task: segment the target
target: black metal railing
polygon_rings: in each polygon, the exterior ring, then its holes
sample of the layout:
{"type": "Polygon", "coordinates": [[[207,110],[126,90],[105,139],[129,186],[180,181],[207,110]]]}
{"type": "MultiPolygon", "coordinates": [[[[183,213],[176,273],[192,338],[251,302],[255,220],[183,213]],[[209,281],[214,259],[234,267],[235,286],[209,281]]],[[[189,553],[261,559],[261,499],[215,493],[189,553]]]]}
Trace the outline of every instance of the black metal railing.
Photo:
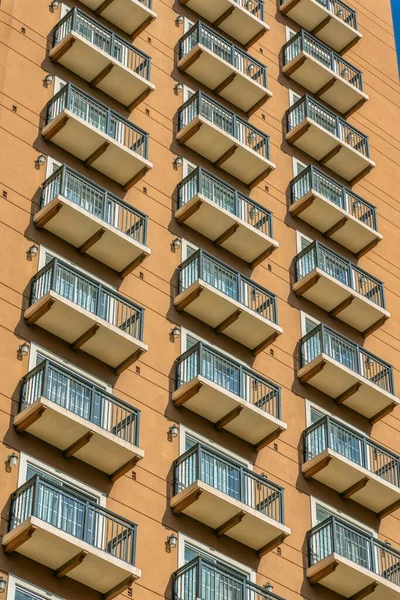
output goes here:
{"type": "Polygon", "coordinates": [[[295,263],[296,281],[299,281],[315,269],[318,268],[341,283],[347,286],[380,307],[385,308],[384,283],[379,280],[318,241],[314,241],[299,253],[295,258],[295,263]]]}
{"type": "Polygon", "coordinates": [[[372,441],[366,436],[359,433],[329,415],[323,417],[305,430],[303,434],[304,448],[304,462],[308,461],[328,449],[337,453],[361,467],[378,476],[387,482],[400,488],[400,457],[382,446],[372,441]]]}
{"type": "Polygon", "coordinates": [[[267,67],[255,59],[250,55],[200,21],[191,27],[187,33],[182,37],[179,43],[179,57],[180,59],[187,55],[197,44],[203,45],[215,55],[227,62],[245,75],[261,85],[265,88],[267,87],[267,67]]]}
{"type": "Polygon", "coordinates": [[[301,52],[305,52],[350,84],[362,91],[363,87],[362,72],[357,69],[335,52],[316,38],[304,30],[301,30],[283,46],[283,53],[284,65],[288,64],[298,56],[301,52]]]}
{"type": "Polygon", "coordinates": [[[134,338],[143,341],[144,309],[123,297],[123,296],[86,275],[77,269],[58,259],[54,258],[33,277],[30,299],[30,306],[51,291],[55,292],[64,298],[106,321],[134,338]]]}
{"type": "Polygon", "coordinates": [[[312,191],[316,192],[357,219],[364,224],[377,231],[377,214],[376,207],[359,196],[316,167],[310,165],[305,169],[291,181],[291,203],[294,203],[312,191]]]}
{"type": "Polygon", "coordinates": [[[215,384],[220,386],[276,418],[281,419],[281,388],[243,365],[229,358],[220,352],[202,342],[198,342],[184,353],[177,360],[177,389],[190,381],[199,375],[215,384]]]}
{"type": "Polygon", "coordinates": [[[245,576],[241,577],[228,567],[216,562],[217,561],[202,556],[198,556],[183,566],[173,574],[173,600],[283,600],[282,598],[250,581],[245,576]]]}
{"type": "Polygon", "coordinates": [[[102,388],[59,364],[46,358],[23,378],[20,399],[20,413],[42,397],[80,417],[98,426],[121,439],[139,447],[140,411],[123,401],[108,393],[102,388]]]}
{"type": "Polygon", "coordinates": [[[104,52],[119,62],[124,66],[147,80],[150,80],[150,74],[151,58],[106,27],[79,9],[74,6],[59,22],[54,29],[53,46],[54,46],[64,39],[71,32],[75,32],[104,52]]]}
{"type": "Polygon", "coordinates": [[[143,158],[148,159],[148,141],[149,137],[148,133],[141,129],[88,94],[84,92],[69,82],[48,102],[46,124],[55,119],[63,110],[67,110],[86,122],[90,125],[124,146],[138,154],[143,158]]]}
{"type": "Polygon", "coordinates": [[[198,480],[203,482],[234,499],[282,524],[284,523],[284,491],[282,487],[270,481],[266,476],[257,474],[231,459],[227,456],[203,444],[197,443],[174,462],[174,491],[175,495],[184,490],[198,480]]]}
{"type": "Polygon", "coordinates": [[[41,209],[59,195],[63,196],[96,217],[138,242],[145,245],[147,240],[147,226],[148,216],[136,209],[126,202],[65,165],[62,165],[45,181],[42,188],[41,203],[41,209]]]}
{"type": "Polygon", "coordinates": [[[198,194],[202,195],[220,207],[238,217],[245,223],[253,227],[262,233],[273,238],[273,216],[271,212],[253,200],[201,167],[198,167],[181,181],[178,186],[178,208],[182,207],[198,194]]]}
{"type": "Polygon", "coordinates": [[[240,117],[235,113],[202,92],[198,91],[182,105],[179,110],[178,117],[179,130],[181,130],[190,123],[198,116],[201,116],[223,131],[236,139],[250,149],[269,160],[270,156],[270,140],[269,136],[240,117]]]}
{"type": "Polygon", "coordinates": [[[120,517],[112,512],[80,495],[77,491],[69,487],[60,485],[56,480],[48,479],[36,474],[12,494],[9,532],[32,516],[103,551],[111,556],[133,565],[135,561],[137,528],[136,524],[120,517]]]}
{"type": "Polygon", "coordinates": [[[202,280],[227,296],[263,317],[276,324],[278,319],[277,314],[277,302],[276,295],[257,284],[203,250],[197,250],[178,267],[179,279],[179,294],[189,287],[198,280],[202,280]]]}
{"type": "Polygon", "coordinates": [[[331,516],[310,530],[307,535],[308,541],[309,566],[314,565],[333,553],[337,554],[398,586],[400,585],[400,552],[392,548],[390,544],[381,542],[372,535],[341,518],[335,516],[331,516]]]}
{"type": "Polygon", "coordinates": [[[308,118],[333,135],[340,141],[347,144],[360,153],[369,158],[369,141],[367,136],[352,126],[352,125],[329,110],[319,102],[307,95],[305,95],[292,106],[288,110],[286,114],[287,128],[288,133],[308,118]]]}
{"type": "Polygon", "coordinates": [[[304,367],[320,355],[323,354],[340,363],[347,368],[353,371],[384,390],[394,395],[394,386],[393,367],[388,363],[377,357],[349,339],[333,330],[325,325],[320,324],[307,334],[300,340],[301,354],[301,367],[304,367]]]}
{"type": "MultiPolygon", "coordinates": [[[[357,30],[357,19],[356,12],[347,5],[339,0],[316,0],[321,6],[334,15],[335,15],[341,20],[352,28],[357,30]]],[[[280,0],[282,6],[287,0],[280,0]]]]}

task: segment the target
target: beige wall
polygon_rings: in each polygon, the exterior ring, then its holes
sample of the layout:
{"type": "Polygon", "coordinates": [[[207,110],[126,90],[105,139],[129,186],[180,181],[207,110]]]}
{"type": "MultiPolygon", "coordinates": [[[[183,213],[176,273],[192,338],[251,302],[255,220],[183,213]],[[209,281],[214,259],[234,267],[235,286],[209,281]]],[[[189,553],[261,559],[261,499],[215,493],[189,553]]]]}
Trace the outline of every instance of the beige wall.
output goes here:
{"type": "MultiPolygon", "coordinates": [[[[271,158],[278,168],[251,192],[251,197],[274,212],[274,233],[281,247],[252,272],[243,262],[175,221],[176,187],[182,172],[173,168],[173,158],[179,154],[209,169],[246,193],[245,187],[189,150],[179,148],[175,140],[177,113],[183,97],[174,93],[174,82],[179,80],[196,89],[202,86],[177,71],[177,42],[184,29],[174,24],[178,12],[195,19],[196,15],[173,0],[153,0],[158,18],[134,43],[152,57],[152,79],[157,89],[130,115],[134,123],[151,133],[149,158],[155,166],[124,198],[149,216],[148,244],[153,254],[121,283],[113,272],[89,257],[82,257],[65,242],[33,226],[32,215],[37,211],[45,168],[35,169],[35,161],[40,152],[64,162],[120,196],[121,187],[40,137],[47,103],[53,94],[53,86],[43,87],[43,77],[49,72],[75,83],[127,117],[126,109],[61,66],[52,64],[48,58],[52,29],[59,18],[59,10],[52,14],[44,0],[2,0],[0,8],[0,74],[2,87],[0,113],[0,192],[7,195],[1,199],[0,324],[0,479],[1,535],[7,531],[11,493],[17,488],[17,468],[6,474],[4,463],[10,451],[25,452],[107,493],[107,507],[138,524],[137,564],[143,576],[133,587],[133,599],[142,600],[171,597],[171,574],[178,566],[178,552],[165,552],[165,540],[170,531],[180,531],[257,570],[258,583],[273,582],[274,591],[288,600],[332,600],[338,596],[321,587],[312,588],[305,577],[306,555],[305,534],[311,526],[310,494],[379,531],[380,538],[400,547],[399,511],[380,523],[371,512],[350,501],[344,503],[335,492],[301,476],[301,434],[306,425],[305,397],[370,434],[373,439],[400,453],[399,409],[370,429],[362,417],[298,382],[294,373],[299,359],[300,309],[305,311],[361,344],[362,336],[306,301],[296,298],[290,288],[294,278],[293,258],[296,253],[296,229],[324,242],[322,234],[288,215],[288,186],[292,176],[292,155],[309,163],[310,159],[284,142],[284,113],[288,106],[288,87],[303,92],[280,73],[281,49],[285,41],[285,24],[297,28],[289,19],[281,17],[275,0],[266,0],[266,20],[272,29],[250,49],[251,54],[267,65],[272,99],[249,120],[271,136],[271,158]],[[141,443],[146,458],[135,468],[136,480],[129,473],[111,487],[105,475],[74,459],[67,461],[58,450],[26,434],[17,436],[11,422],[17,411],[20,379],[27,372],[28,360],[17,361],[17,346],[25,339],[38,344],[113,385],[113,393],[142,410],[141,443]],[[211,530],[188,518],[172,516],[168,501],[172,493],[172,463],[179,453],[178,440],[169,443],[166,435],[171,422],[182,423],[255,463],[255,468],[285,488],[285,515],[292,534],[281,547],[258,561],[254,552],[228,538],[218,539],[211,530]],[[23,318],[30,290],[30,280],[37,270],[37,259],[28,262],[25,252],[33,242],[47,246],[120,290],[125,295],[146,308],[144,340],[150,351],[118,378],[107,367],[83,353],[73,353],[66,344],[37,327],[28,328],[23,318]],[[175,409],[171,400],[175,375],[175,360],[180,353],[180,342],[170,342],[169,333],[174,324],[183,326],[250,364],[254,369],[282,386],[282,411],[289,428],[277,441],[256,455],[247,444],[225,432],[216,432],[212,425],[189,411],[175,409]],[[285,333],[254,360],[249,351],[185,314],[177,314],[172,303],[177,291],[176,268],[181,260],[181,252],[171,253],[169,244],[178,235],[206,249],[278,295],[279,322],[285,333]]],[[[352,2],[363,38],[345,57],[362,71],[369,101],[348,120],[370,137],[371,155],[377,166],[354,190],[378,208],[379,230],[385,239],[358,262],[363,268],[384,281],[390,320],[364,342],[367,349],[394,365],[396,388],[400,390],[400,295],[399,238],[400,122],[398,110],[400,98],[389,0],[352,2]]],[[[69,600],[98,597],[97,593],[67,578],[57,582],[50,570],[16,554],[8,557],[0,550],[0,570],[23,578],[69,600]]],[[[352,260],[354,256],[333,242],[327,243],[352,260]]]]}

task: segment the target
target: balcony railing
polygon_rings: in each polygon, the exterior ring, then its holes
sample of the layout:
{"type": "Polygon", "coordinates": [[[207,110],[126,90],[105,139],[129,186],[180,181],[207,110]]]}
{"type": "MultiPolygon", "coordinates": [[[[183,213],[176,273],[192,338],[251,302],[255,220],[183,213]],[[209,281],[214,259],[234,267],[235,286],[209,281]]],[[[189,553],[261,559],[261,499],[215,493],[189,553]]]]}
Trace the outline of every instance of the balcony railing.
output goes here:
{"type": "Polygon", "coordinates": [[[276,418],[281,419],[281,394],[280,387],[260,376],[246,367],[228,358],[219,352],[202,342],[198,342],[177,359],[177,389],[199,375],[215,384],[220,386],[276,418]]]}
{"type": "Polygon", "coordinates": [[[173,576],[173,600],[215,600],[218,596],[218,600],[228,600],[232,599],[243,600],[284,600],[272,592],[268,592],[263,588],[253,583],[246,578],[236,575],[232,570],[202,556],[198,556],[175,572],[173,576]]]}
{"type": "Polygon", "coordinates": [[[211,52],[237,69],[244,75],[250,78],[265,88],[267,88],[267,71],[266,66],[256,60],[250,55],[213,30],[202,22],[198,22],[181,38],[179,46],[179,57],[180,59],[187,55],[197,44],[201,44],[211,51],[211,52]]]}
{"type": "Polygon", "coordinates": [[[331,516],[308,532],[309,567],[314,565],[333,553],[337,554],[359,566],[364,568],[396,585],[400,585],[400,553],[386,544],[378,540],[371,535],[338,517],[331,516]]]}
{"type": "Polygon", "coordinates": [[[184,490],[198,480],[206,484],[270,518],[282,524],[284,523],[284,492],[283,488],[269,481],[265,476],[256,474],[243,466],[211,448],[199,443],[187,451],[174,462],[174,481],[175,495],[184,490]]]}
{"type": "Polygon", "coordinates": [[[287,122],[287,131],[289,132],[301,124],[304,120],[309,119],[313,121],[318,125],[337,138],[343,143],[347,144],[360,153],[369,158],[369,144],[368,137],[352,126],[346,121],[327,109],[323,105],[306,94],[292,106],[288,110],[286,114],[287,122]]]}
{"type": "Polygon", "coordinates": [[[361,91],[363,90],[362,72],[355,68],[338,54],[322,43],[306,31],[302,30],[292,38],[285,44],[283,55],[285,65],[295,59],[301,52],[305,52],[311,56],[327,68],[331,70],[334,74],[344,79],[350,84],[354,86],[361,91]]]}
{"type": "Polygon", "coordinates": [[[197,116],[201,116],[220,129],[266,159],[270,160],[270,138],[265,133],[251,125],[246,121],[204,93],[198,91],[180,107],[178,117],[179,131],[192,122],[197,116]]]}
{"type": "Polygon", "coordinates": [[[298,281],[317,268],[322,270],[328,275],[332,277],[342,284],[347,286],[370,301],[385,309],[384,283],[349,261],[318,241],[314,241],[295,257],[296,281],[298,281]]]}
{"type": "Polygon", "coordinates": [[[43,184],[41,200],[41,209],[59,195],[63,196],[88,212],[141,244],[146,245],[147,237],[147,228],[148,216],[134,208],[126,202],[65,165],[63,165],[52,174],[43,184]]]}
{"type": "Polygon", "coordinates": [[[206,170],[198,167],[187,176],[178,186],[178,208],[182,207],[198,194],[202,195],[223,209],[231,213],[260,232],[272,238],[273,236],[273,217],[272,213],[256,202],[229,185],[206,170]]]}
{"type": "Polygon", "coordinates": [[[134,125],[129,121],[107,107],[69,82],[48,103],[46,124],[52,121],[64,110],[68,110],[77,117],[84,120],[91,126],[109,136],[116,141],[146,159],[148,158],[148,135],[145,131],[134,125]]]}
{"type": "Polygon", "coordinates": [[[304,170],[296,177],[291,181],[291,203],[294,203],[308,193],[314,190],[322,196],[345,211],[349,214],[376,231],[377,231],[377,220],[376,207],[333,179],[317,168],[311,165],[304,170]]]}
{"type": "Polygon", "coordinates": [[[300,342],[301,352],[301,367],[305,366],[312,361],[322,353],[334,360],[340,363],[345,367],[358,374],[387,392],[394,394],[394,388],[393,367],[389,364],[375,356],[347,338],[339,334],[327,326],[320,324],[302,338],[300,342]]]}
{"type": "Polygon", "coordinates": [[[122,64],[124,66],[147,80],[150,80],[150,72],[151,58],[147,55],[133,46],[123,39],[79,9],[74,6],[67,14],[57,25],[54,32],[53,45],[54,46],[65,38],[71,31],[76,33],[122,64]]]}
{"type": "Polygon", "coordinates": [[[71,535],[116,558],[135,565],[136,530],[137,526],[133,523],[120,517],[103,507],[80,496],[70,488],[61,486],[55,481],[36,475],[13,493],[11,500],[11,512],[9,526],[9,532],[31,517],[35,517],[67,534],[71,535]]]}
{"type": "Polygon", "coordinates": [[[244,8],[254,16],[258,18],[264,22],[264,0],[234,0],[234,2],[244,8]]]}
{"type": "Polygon", "coordinates": [[[71,266],[58,259],[54,258],[33,277],[30,301],[30,306],[51,291],[55,292],[64,298],[95,315],[134,338],[143,341],[144,309],[71,266]]]}
{"type": "MultiPolygon", "coordinates": [[[[333,14],[341,20],[352,28],[357,30],[357,21],[356,12],[347,5],[339,0],[316,0],[320,5],[333,14]]],[[[280,0],[282,6],[287,0],[280,0]]]]}
{"type": "Polygon", "coordinates": [[[204,281],[217,290],[268,320],[277,324],[277,305],[276,296],[264,288],[256,284],[251,280],[247,278],[203,250],[197,250],[194,254],[187,259],[178,267],[179,275],[179,293],[183,292],[195,282],[200,279],[204,281]]]}
{"type": "Polygon", "coordinates": [[[105,391],[94,384],[62,366],[50,360],[44,360],[23,378],[20,401],[20,413],[42,397],[80,417],[100,427],[106,431],[131,444],[139,447],[140,411],[105,391]]]}
{"type": "Polygon", "coordinates": [[[387,482],[400,488],[400,457],[375,443],[365,436],[358,433],[330,416],[325,416],[304,431],[304,462],[308,461],[328,449],[332,450],[361,467],[378,476],[387,482]]]}

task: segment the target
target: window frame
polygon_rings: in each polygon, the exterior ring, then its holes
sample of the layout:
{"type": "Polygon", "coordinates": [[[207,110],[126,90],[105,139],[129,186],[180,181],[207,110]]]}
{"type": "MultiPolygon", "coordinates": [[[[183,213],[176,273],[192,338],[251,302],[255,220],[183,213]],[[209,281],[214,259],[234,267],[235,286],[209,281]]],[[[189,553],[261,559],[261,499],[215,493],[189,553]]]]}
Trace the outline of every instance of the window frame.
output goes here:
{"type": "Polygon", "coordinates": [[[288,26],[286,26],[285,29],[285,34],[286,42],[291,41],[289,40],[297,34],[297,32],[296,31],[288,26]]]}
{"type": "Polygon", "coordinates": [[[310,319],[309,320],[314,322],[317,327],[321,322],[307,313],[303,311],[300,311],[301,332],[301,337],[302,337],[307,334],[306,333],[306,319],[310,319]]]}
{"type": "Polygon", "coordinates": [[[313,496],[310,496],[311,523],[313,529],[317,524],[316,511],[318,506],[334,515],[339,517],[347,521],[351,524],[355,526],[369,534],[373,535],[374,539],[378,539],[378,534],[376,530],[355,519],[351,517],[339,510],[326,503],[319,500],[313,496]]]}
{"type": "Polygon", "coordinates": [[[297,166],[300,165],[304,167],[305,170],[308,166],[308,165],[293,156],[292,159],[293,178],[298,177],[296,176],[300,173],[297,172],[297,166]]]}
{"type": "Polygon", "coordinates": [[[25,580],[10,573],[8,574],[7,591],[6,600],[15,600],[15,595],[17,587],[21,588],[27,592],[32,594],[38,597],[43,600],[63,600],[63,598],[25,580]]]}
{"type": "Polygon", "coordinates": [[[288,90],[289,94],[289,107],[293,106],[302,96],[299,94],[298,94],[291,89],[288,90]],[[296,95],[296,99],[295,97],[296,95]]]}

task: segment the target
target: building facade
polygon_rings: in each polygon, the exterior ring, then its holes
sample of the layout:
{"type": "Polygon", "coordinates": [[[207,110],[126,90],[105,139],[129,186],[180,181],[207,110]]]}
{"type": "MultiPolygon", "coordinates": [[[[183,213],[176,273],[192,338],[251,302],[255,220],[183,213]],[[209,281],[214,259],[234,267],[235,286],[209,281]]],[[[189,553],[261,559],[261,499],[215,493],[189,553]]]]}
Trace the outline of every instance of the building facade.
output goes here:
{"type": "Polygon", "coordinates": [[[390,1],[290,0],[56,0],[2,0],[0,6],[2,258],[1,265],[1,514],[0,591],[7,600],[129,598],[137,600],[335,600],[339,598],[393,600],[400,597],[400,461],[399,388],[400,344],[398,200],[395,194],[400,177],[399,85],[390,1]]]}

